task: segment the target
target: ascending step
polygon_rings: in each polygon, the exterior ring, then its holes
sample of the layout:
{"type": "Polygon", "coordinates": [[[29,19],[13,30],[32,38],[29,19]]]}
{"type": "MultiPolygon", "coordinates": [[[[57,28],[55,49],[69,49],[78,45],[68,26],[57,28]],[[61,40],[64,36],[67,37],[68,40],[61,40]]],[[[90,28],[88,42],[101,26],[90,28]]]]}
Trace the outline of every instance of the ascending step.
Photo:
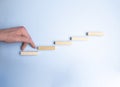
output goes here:
{"type": "Polygon", "coordinates": [[[38,52],[36,51],[22,51],[19,53],[23,56],[34,56],[38,55],[38,52]]]}
{"type": "Polygon", "coordinates": [[[40,46],[36,49],[41,50],[55,50],[55,46],[40,46]]]}
{"type": "Polygon", "coordinates": [[[73,43],[70,41],[55,41],[54,44],[57,45],[71,45],[73,43]]]}
{"type": "Polygon", "coordinates": [[[86,37],[81,36],[83,37],[80,36],[74,36],[69,38],[71,39],[69,40],[78,41],[87,41],[89,39],[86,37]]]}
{"type": "Polygon", "coordinates": [[[103,36],[105,34],[102,32],[87,32],[86,35],[91,36],[103,36]]]}

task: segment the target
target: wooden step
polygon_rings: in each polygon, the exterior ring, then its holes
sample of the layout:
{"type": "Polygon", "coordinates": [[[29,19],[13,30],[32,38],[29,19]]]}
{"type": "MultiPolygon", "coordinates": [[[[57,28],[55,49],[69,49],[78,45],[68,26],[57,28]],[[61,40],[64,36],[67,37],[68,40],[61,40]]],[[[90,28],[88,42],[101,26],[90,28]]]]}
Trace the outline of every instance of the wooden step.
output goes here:
{"type": "Polygon", "coordinates": [[[73,43],[70,41],[55,41],[54,44],[57,45],[71,45],[73,43]]]}
{"type": "Polygon", "coordinates": [[[87,41],[89,39],[87,37],[75,36],[71,37],[70,36],[70,40],[75,41],[87,41]]]}
{"type": "Polygon", "coordinates": [[[36,49],[41,50],[55,50],[55,46],[40,46],[36,49]]]}
{"type": "Polygon", "coordinates": [[[38,55],[38,51],[22,51],[19,53],[23,56],[34,56],[38,55]]]}
{"type": "Polygon", "coordinates": [[[103,36],[105,34],[102,32],[87,32],[86,35],[89,36],[103,36]]]}

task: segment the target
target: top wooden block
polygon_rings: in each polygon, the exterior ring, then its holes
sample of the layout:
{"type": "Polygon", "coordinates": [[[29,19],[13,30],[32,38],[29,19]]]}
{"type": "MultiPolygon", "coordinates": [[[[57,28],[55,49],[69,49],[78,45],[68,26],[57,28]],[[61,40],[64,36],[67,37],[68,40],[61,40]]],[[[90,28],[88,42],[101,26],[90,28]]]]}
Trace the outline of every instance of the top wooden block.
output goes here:
{"type": "Polygon", "coordinates": [[[86,34],[89,36],[103,36],[105,34],[102,32],[87,32],[86,34]]]}

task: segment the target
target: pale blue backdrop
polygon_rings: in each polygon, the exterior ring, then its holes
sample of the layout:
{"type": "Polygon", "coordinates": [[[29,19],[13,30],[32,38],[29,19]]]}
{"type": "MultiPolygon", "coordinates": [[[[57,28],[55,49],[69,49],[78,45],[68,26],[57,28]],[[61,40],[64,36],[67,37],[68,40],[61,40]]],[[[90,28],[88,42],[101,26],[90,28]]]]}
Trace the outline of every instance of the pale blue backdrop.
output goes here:
{"type": "MultiPolygon", "coordinates": [[[[21,56],[19,55],[21,43],[17,43],[11,44],[0,43],[0,87],[120,87],[120,1],[118,0],[0,0],[0,29],[23,25],[25,26],[33,39],[33,40],[37,46],[42,45],[54,45],[51,43],[55,40],[68,40],[69,36],[84,35],[85,32],[90,31],[101,31],[105,33],[105,36],[101,37],[89,37],[89,41],[83,42],[73,42],[73,45],[69,46],[57,46],[55,51],[40,51],[38,56],[21,56]]],[[[34,50],[28,46],[25,50],[34,50]]]]}

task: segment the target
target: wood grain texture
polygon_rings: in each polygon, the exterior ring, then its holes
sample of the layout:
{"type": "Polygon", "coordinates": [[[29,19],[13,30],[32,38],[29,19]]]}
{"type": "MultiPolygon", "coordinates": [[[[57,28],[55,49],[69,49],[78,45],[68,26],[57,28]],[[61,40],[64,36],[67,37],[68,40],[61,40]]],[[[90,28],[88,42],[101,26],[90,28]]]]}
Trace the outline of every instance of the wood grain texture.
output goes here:
{"type": "Polygon", "coordinates": [[[40,46],[39,45],[38,50],[55,50],[55,46],[40,46]]]}
{"type": "Polygon", "coordinates": [[[34,56],[38,55],[38,52],[36,51],[22,51],[19,53],[23,56],[34,56]]]}

